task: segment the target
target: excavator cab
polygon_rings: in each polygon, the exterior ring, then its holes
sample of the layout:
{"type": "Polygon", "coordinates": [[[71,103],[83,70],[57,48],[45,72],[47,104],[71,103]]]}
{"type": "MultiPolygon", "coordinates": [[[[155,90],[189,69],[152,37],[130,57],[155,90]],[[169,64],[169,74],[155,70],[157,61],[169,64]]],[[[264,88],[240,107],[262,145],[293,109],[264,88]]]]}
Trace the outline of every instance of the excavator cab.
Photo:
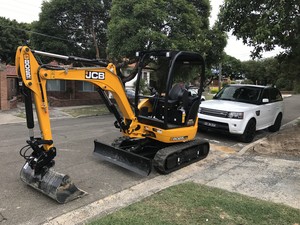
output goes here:
{"type": "MultiPolygon", "coordinates": [[[[171,51],[153,51],[151,52],[139,52],[138,73],[136,83],[135,114],[139,121],[144,124],[153,125],[163,129],[170,129],[194,126],[197,120],[197,114],[200,102],[200,96],[191,96],[190,95],[187,89],[191,82],[195,81],[198,82],[205,80],[200,78],[201,75],[204,76],[204,62],[202,57],[198,53],[171,51]]],[[[202,93],[203,84],[198,90],[202,93]]]]}

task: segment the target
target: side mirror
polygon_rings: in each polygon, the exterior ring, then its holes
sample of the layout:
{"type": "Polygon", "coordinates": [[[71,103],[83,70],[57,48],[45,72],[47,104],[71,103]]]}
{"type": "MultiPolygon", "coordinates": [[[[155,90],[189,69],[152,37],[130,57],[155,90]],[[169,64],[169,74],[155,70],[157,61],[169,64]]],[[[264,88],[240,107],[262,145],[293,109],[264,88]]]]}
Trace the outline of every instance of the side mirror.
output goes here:
{"type": "Polygon", "coordinates": [[[269,103],[269,99],[267,98],[263,98],[262,101],[262,103],[269,103]]]}

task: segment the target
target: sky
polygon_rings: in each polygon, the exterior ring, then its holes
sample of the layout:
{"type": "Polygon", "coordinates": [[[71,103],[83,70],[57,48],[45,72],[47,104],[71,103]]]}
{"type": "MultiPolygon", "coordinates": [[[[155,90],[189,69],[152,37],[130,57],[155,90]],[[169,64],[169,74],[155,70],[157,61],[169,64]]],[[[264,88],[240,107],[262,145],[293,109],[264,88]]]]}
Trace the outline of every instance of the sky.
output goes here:
{"type": "MultiPolygon", "coordinates": [[[[8,18],[17,20],[19,22],[23,22],[30,23],[39,19],[39,14],[41,11],[41,5],[44,0],[30,0],[32,1],[24,0],[0,0],[0,16],[8,18]]],[[[228,34],[229,37],[227,45],[225,48],[225,52],[230,55],[242,61],[250,60],[250,53],[253,48],[248,46],[244,45],[241,40],[237,40],[235,36],[228,34]]],[[[213,24],[217,17],[219,11],[219,7],[223,2],[223,0],[209,0],[212,7],[211,15],[210,19],[210,23],[213,24]]],[[[279,47],[273,51],[264,53],[262,57],[269,57],[274,56],[279,53],[280,49],[279,47]]]]}

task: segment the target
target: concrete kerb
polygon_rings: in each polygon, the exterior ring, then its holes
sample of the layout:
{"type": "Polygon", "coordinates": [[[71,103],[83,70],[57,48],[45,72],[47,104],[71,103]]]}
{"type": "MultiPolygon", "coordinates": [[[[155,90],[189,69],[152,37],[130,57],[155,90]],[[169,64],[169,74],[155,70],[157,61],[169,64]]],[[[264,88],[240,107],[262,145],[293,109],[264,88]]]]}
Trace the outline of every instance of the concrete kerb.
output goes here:
{"type": "MultiPolygon", "coordinates": [[[[186,182],[187,181],[193,181],[193,177],[198,174],[200,170],[204,170],[208,165],[209,167],[209,162],[202,160],[202,161],[195,163],[181,169],[170,174],[161,176],[157,176],[151,179],[133,186],[129,188],[101,199],[82,207],[54,218],[50,218],[47,222],[43,223],[43,225],[63,225],[84,224],[94,219],[99,218],[116,211],[129,205],[142,200],[158,192],[171,186],[186,182]]],[[[227,154],[222,153],[220,158],[219,153],[214,152],[211,160],[214,162],[224,158],[228,157],[227,154]]]]}

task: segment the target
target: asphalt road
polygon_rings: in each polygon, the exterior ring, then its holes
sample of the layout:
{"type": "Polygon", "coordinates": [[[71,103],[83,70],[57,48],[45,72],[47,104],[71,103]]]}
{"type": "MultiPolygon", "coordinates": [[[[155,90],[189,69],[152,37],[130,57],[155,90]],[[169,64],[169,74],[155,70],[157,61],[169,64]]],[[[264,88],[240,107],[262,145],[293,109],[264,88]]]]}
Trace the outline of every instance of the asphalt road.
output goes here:
{"type": "MultiPolygon", "coordinates": [[[[55,170],[70,175],[75,184],[80,188],[90,193],[83,198],[68,203],[64,205],[60,205],[46,196],[27,186],[19,179],[19,172],[25,160],[19,156],[19,149],[24,146],[27,135],[27,129],[24,123],[0,125],[0,151],[1,155],[0,160],[0,224],[38,224],[49,219],[78,208],[95,201],[157,176],[157,172],[153,172],[149,177],[143,177],[114,165],[100,160],[93,157],[93,140],[96,138],[108,143],[120,135],[117,129],[113,127],[114,118],[110,115],[107,116],[57,120],[52,121],[53,133],[53,138],[58,151],[56,162],[55,170]]],[[[299,116],[300,102],[300,96],[294,96],[285,100],[287,108],[283,122],[287,122],[299,116]]],[[[234,138],[218,134],[199,134],[200,137],[207,138],[213,143],[220,145],[230,146],[235,148],[241,145],[234,138]]],[[[265,134],[263,132],[258,134],[258,137],[265,134]]]]}
{"type": "Polygon", "coordinates": [[[1,155],[0,160],[0,223],[5,220],[5,224],[22,224],[27,222],[29,224],[37,224],[47,218],[55,217],[60,214],[74,209],[80,207],[111,194],[118,192],[135,184],[155,176],[155,172],[149,177],[143,177],[126,170],[119,167],[95,158],[92,154],[94,145],[93,140],[97,138],[109,143],[116,137],[121,134],[112,126],[114,121],[113,116],[109,116],[56,120],[52,122],[53,132],[53,137],[58,153],[56,160],[55,170],[62,173],[69,174],[75,184],[90,194],[83,198],[64,205],[60,205],[42,194],[24,184],[19,177],[19,172],[25,160],[19,156],[19,150],[26,144],[27,132],[25,123],[12,124],[0,126],[1,131],[0,138],[1,139],[0,150],[1,155]]]}

